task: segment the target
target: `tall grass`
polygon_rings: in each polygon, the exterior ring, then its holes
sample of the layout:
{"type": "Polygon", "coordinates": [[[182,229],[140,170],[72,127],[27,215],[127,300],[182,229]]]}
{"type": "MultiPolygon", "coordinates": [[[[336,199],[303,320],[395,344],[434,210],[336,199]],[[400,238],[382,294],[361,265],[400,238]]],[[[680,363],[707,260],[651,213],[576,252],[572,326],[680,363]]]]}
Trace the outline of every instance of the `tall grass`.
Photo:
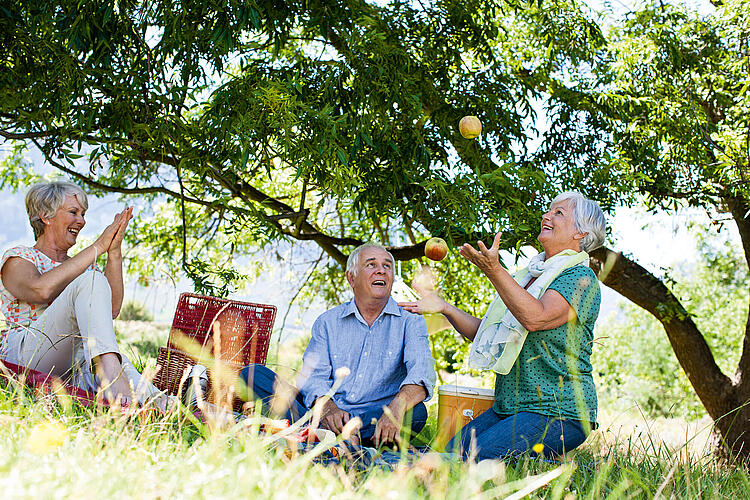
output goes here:
{"type": "MultiPolygon", "coordinates": [[[[750,487],[746,469],[706,454],[696,454],[685,447],[676,449],[660,444],[658,437],[649,434],[609,436],[606,429],[595,432],[584,446],[563,462],[544,461],[527,457],[478,463],[463,463],[430,453],[412,461],[405,458],[393,471],[376,468],[361,470],[347,464],[326,466],[316,462],[314,453],[296,453],[282,440],[260,433],[254,419],[231,427],[217,428],[202,424],[185,412],[131,416],[100,408],[84,408],[67,400],[38,395],[28,388],[8,381],[0,383],[0,495],[4,498],[160,498],[377,498],[381,500],[408,498],[535,498],[745,498],[750,487]]],[[[428,443],[435,434],[435,409],[432,405],[430,422],[419,438],[428,443]]]]}
{"type": "Polygon", "coordinates": [[[523,457],[502,462],[460,463],[429,454],[413,463],[405,461],[393,471],[377,469],[361,470],[343,465],[325,466],[314,462],[313,455],[293,454],[284,443],[259,433],[253,422],[218,430],[197,423],[183,415],[131,417],[114,411],[86,408],[37,395],[14,384],[4,383],[0,395],[0,478],[3,498],[248,498],[412,498],[505,498],[526,488],[531,490],[531,496],[558,499],[572,496],[578,498],[745,498],[750,488],[747,471],[709,456],[700,458],[684,451],[673,451],[663,446],[648,449],[623,442],[605,448],[593,435],[592,442],[562,464],[523,457]],[[40,441],[39,428],[48,433],[40,441]]]}

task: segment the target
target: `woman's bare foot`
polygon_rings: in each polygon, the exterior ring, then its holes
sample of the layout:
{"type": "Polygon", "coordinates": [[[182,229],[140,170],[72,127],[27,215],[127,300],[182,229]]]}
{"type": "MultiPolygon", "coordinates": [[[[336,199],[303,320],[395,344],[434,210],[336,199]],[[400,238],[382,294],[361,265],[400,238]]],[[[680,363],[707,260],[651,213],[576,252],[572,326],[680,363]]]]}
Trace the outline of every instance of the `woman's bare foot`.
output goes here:
{"type": "Polygon", "coordinates": [[[94,359],[94,370],[100,381],[100,390],[102,390],[107,400],[111,402],[118,402],[123,405],[130,405],[134,400],[134,396],[128,380],[124,373],[122,365],[117,355],[113,353],[105,353],[94,359]]]}
{"type": "Polygon", "coordinates": [[[164,413],[168,412],[174,408],[178,399],[174,396],[170,396],[166,394],[161,394],[150,399],[147,403],[164,413]]]}

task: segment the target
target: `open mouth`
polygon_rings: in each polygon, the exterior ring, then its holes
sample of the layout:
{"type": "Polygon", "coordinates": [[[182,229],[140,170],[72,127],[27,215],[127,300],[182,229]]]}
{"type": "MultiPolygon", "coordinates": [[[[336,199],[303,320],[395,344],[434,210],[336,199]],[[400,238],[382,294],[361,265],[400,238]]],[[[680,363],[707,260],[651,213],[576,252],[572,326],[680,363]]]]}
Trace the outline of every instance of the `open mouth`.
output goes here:
{"type": "Polygon", "coordinates": [[[75,236],[77,236],[80,230],[80,229],[69,228],[68,231],[69,232],[75,236]]]}
{"type": "Polygon", "coordinates": [[[385,282],[384,280],[374,280],[372,283],[373,286],[382,286],[384,287],[386,283],[385,282]]]}
{"type": "Polygon", "coordinates": [[[547,224],[543,224],[541,228],[543,231],[546,230],[552,230],[553,228],[552,226],[547,224]]]}

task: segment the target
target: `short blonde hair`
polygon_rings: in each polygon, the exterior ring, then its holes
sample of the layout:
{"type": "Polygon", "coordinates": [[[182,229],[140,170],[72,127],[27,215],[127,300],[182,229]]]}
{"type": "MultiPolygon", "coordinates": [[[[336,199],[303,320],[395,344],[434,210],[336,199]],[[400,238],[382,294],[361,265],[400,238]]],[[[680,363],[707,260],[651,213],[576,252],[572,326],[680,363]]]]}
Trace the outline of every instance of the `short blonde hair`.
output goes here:
{"type": "Polygon", "coordinates": [[[35,241],[41,236],[44,231],[45,226],[43,219],[53,217],[65,202],[65,198],[70,195],[74,195],[84,210],[88,210],[88,201],[86,193],[78,186],[69,182],[61,181],[54,181],[52,182],[42,182],[32,186],[26,195],[25,200],[26,207],[30,223],[34,232],[35,241]]]}

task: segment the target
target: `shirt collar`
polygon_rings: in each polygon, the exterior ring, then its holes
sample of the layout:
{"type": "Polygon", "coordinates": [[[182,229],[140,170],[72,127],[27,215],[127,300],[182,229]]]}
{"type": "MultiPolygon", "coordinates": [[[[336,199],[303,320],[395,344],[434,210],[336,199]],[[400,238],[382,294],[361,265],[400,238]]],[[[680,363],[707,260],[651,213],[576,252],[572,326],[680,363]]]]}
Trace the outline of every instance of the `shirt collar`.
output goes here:
{"type": "MultiPolygon", "coordinates": [[[[402,314],[401,310],[397,304],[393,297],[389,297],[388,301],[378,317],[379,318],[386,314],[397,316],[401,316],[402,314]]],[[[352,299],[346,303],[342,311],[340,317],[344,318],[345,317],[354,314],[360,321],[364,322],[360,312],[357,307],[354,299],[352,299]]]]}

